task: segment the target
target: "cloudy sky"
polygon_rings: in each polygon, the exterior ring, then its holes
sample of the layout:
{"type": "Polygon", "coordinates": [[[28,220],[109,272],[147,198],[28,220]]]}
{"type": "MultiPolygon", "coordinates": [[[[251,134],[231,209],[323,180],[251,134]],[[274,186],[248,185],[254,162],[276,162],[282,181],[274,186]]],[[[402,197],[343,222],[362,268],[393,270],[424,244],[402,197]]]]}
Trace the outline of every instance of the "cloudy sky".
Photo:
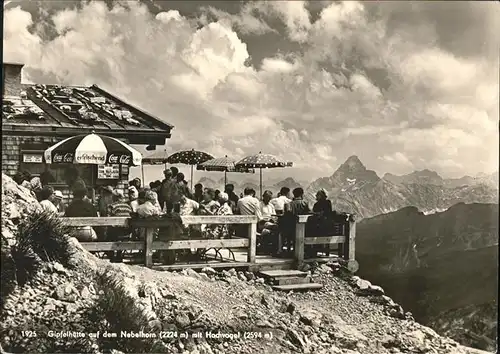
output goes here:
{"type": "Polygon", "coordinates": [[[271,176],[280,174],[308,180],[329,175],[350,155],[358,155],[365,165],[381,174],[385,172],[401,174],[424,168],[432,169],[447,177],[498,170],[500,4],[492,2],[306,2],[142,1],[22,1],[4,4],[4,61],[25,62],[24,79],[31,82],[73,85],[100,85],[176,126],[167,151],[189,148],[201,149],[218,156],[230,155],[237,158],[263,151],[295,162],[295,168],[284,171],[269,171],[271,176]]]}

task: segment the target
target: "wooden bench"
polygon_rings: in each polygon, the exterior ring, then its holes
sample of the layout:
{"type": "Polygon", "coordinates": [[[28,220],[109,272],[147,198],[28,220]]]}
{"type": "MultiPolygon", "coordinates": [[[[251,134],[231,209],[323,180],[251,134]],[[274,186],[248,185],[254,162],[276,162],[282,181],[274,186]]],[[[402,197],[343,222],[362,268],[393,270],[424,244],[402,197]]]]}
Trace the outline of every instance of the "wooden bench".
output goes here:
{"type": "Polygon", "coordinates": [[[89,218],[85,217],[79,218],[62,218],[66,225],[75,227],[82,226],[103,226],[124,227],[145,228],[145,237],[144,241],[89,242],[81,242],[82,246],[89,251],[100,252],[100,251],[131,250],[140,250],[144,251],[144,264],[148,267],[153,266],[152,255],[154,250],[176,250],[197,248],[205,249],[214,248],[246,248],[248,253],[247,262],[251,264],[255,263],[256,255],[256,239],[257,217],[253,216],[247,216],[233,215],[231,216],[181,216],[184,225],[208,224],[226,225],[233,224],[244,224],[248,225],[248,238],[210,239],[184,240],[154,241],[154,233],[157,228],[167,227],[171,225],[171,221],[158,219],[153,220],[143,219],[134,219],[123,217],[97,217],[89,218]]]}

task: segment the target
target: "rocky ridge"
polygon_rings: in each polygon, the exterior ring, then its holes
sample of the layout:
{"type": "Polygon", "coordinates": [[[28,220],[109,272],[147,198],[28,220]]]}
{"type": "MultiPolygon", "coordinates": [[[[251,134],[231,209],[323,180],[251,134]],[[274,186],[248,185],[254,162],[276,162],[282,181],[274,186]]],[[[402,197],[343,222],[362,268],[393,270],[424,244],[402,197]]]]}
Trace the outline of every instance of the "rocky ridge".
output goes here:
{"type": "MultiPolygon", "coordinates": [[[[276,293],[262,279],[249,272],[239,272],[234,269],[219,271],[206,267],[200,273],[190,270],[179,272],[160,272],[138,266],[111,264],[94,256],[82,248],[75,238],[70,241],[71,257],[66,267],[57,262],[47,262],[31,281],[6,296],[1,313],[1,346],[7,352],[112,352],[199,353],[351,353],[473,353],[477,351],[461,346],[453,340],[437,335],[434,331],[415,322],[412,317],[385,295],[383,289],[348,273],[341,264],[313,265],[306,269],[325,286],[322,290],[314,293],[276,293]],[[101,332],[100,338],[48,338],[48,330],[56,331],[101,332]],[[102,338],[104,331],[119,333],[118,329],[150,334],[149,338],[102,338]],[[234,338],[180,337],[181,332],[195,333],[206,332],[239,335],[234,338]],[[173,334],[159,339],[160,330],[173,334]],[[26,334],[26,330],[36,332],[36,338],[26,334]]],[[[19,192],[9,179],[3,175],[2,180],[19,192]]],[[[16,204],[21,197],[9,201],[16,204]]],[[[3,189],[4,195],[12,192],[3,189]]]]}
{"type": "Polygon", "coordinates": [[[484,349],[495,349],[497,334],[498,272],[498,204],[471,204],[459,203],[442,212],[426,216],[414,207],[403,208],[395,212],[364,219],[357,224],[356,247],[356,257],[360,265],[359,275],[378,283],[406,308],[410,308],[418,321],[432,327],[440,333],[451,337],[466,345],[484,349]]]}

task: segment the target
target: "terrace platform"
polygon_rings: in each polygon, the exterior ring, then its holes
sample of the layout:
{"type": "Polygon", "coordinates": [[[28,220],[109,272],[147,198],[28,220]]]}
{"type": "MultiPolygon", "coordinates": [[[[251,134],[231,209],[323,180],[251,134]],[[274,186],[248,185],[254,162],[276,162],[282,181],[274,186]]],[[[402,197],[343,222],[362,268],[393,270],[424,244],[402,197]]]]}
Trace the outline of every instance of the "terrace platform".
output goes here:
{"type": "Polygon", "coordinates": [[[241,236],[237,238],[221,239],[173,239],[158,241],[154,240],[155,229],[162,228],[170,235],[175,235],[174,229],[168,229],[173,224],[167,220],[132,219],[123,217],[82,218],[63,218],[66,224],[71,227],[90,226],[99,226],[132,227],[145,229],[145,239],[141,241],[91,242],[81,243],[84,248],[91,252],[102,254],[109,251],[125,251],[126,256],[124,262],[130,264],[136,264],[140,262],[147,267],[157,270],[201,269],[205,267],[218,268],[232,268],[247,269],[251,271],[280,270],[300,269],[304,263],[315,262],[326,262],[333,259],[342,258],[347,261],[348,267],[353,272],[357,271],[358,265],[354,258],[355,250],[355,221],[347,221],[340,223],[340,231],[335,235],[316,237],[305,237],[305,225],[310,215],[300,215],[297,220],[294,250],[279,257],[264,255],[257,255],[257,242],[256,238],[257,220],[255,216],[231,215],[233,216],[181,216],[183,225],[211,224],[224,225],[246,225],[248,232],[247,237],[241,236]],[[204,257],[186,261],[178,261],[174,264],[168,265],[157,263],[155,255],[156,251],[169,250],[188,250],[193,249],[207,250],[204,257]],[[305,248],[315,245],[338,245],[337,249],[329,251],[336,254],[329,257],[306,257],[305,248]]]}

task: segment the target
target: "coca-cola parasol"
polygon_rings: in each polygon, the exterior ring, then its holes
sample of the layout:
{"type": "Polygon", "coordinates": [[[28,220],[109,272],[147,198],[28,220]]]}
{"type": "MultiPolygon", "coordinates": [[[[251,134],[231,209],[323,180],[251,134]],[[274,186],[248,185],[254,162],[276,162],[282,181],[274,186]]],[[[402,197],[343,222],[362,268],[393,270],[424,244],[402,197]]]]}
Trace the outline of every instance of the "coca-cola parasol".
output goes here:
{"type": "Polygon", "coordinates": [[[197,165],[214,158],[213,156],[205,152],[199,151],[193,149],[191,150],[186,150],[177,152],[171,155],[167,159],[168,164],[185,164],[191,166],[191,190],[193,186],[193,165],[197,165]]]}
{"type": "Polygon", "coordinates": [[[49,164],[65,164],[69,163],[98,165],[105,164],[119,164],[133,166],[137,166],[141,165],[142,157],[141,153],[131,147],[118,139],[93,133],[68,138],[56,144],[45,150],[44,155],[45,162],[49,164]]]}

